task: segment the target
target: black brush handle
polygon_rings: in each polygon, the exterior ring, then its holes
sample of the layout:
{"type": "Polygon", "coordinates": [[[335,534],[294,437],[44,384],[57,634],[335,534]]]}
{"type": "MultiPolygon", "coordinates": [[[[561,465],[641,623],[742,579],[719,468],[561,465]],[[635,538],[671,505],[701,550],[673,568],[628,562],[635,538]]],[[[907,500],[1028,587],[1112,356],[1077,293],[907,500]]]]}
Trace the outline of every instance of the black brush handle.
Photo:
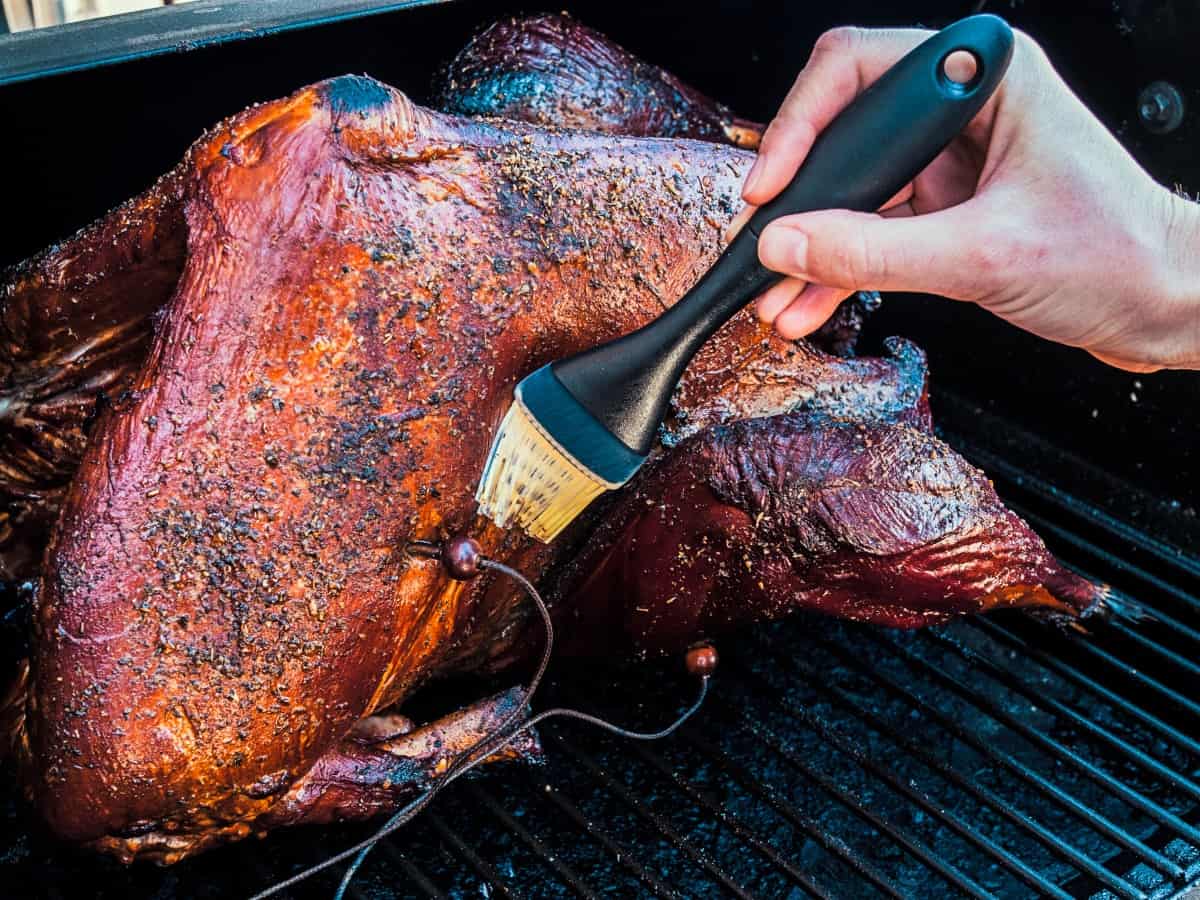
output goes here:
{"type": "Polygon", "coordinates": [[[776,198],[758,210],[709,271],[678,303],[640,330],[552,365],[553,374],[608,430],[637,454],[647,455],[674,388],[696,350],[747,303],[782,277],[758,263],[757,238],[767,223],[782,216],[821,209],[876,210],[919,174],[982,108],[1002,80],[1013,51],[1013,34],[1007,23],[994,15],[976,15],[952,24],[915,48],[854,100],[818,137],[793,180],[776,198]],[[945,59],[958,50],[974,55],[976,74],[963,85],[945,75],[945,59]]]}

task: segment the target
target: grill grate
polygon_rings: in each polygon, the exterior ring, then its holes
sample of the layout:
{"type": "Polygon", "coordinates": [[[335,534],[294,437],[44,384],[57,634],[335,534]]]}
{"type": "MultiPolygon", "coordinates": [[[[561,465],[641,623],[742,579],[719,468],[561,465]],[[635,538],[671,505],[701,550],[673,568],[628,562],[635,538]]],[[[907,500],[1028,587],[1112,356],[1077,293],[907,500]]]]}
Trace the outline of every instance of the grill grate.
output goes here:
{"type": "MultiPolygon", "coordinates": [[[[1153,610],[1155,617],[1098,624],[1087,637],[1052,629],[1018,613],[966,620],[919,632],[889,632],[805,615],[720,640],[723,662],[705,711],[669,741],[646,746],[596,734],[572,724],[546,726],[547,768],[532,771],[507,768],[455,786],[410,828],[380,845],[353,888],[354,897],[820,897],[1170,897],[1200,878],[1200,777],[1199,630],[1200,561],[1046,484],[1014,463],[950,434],[950,440],[991,473],[1011,507],[1034,525],[1060,557],[1082,574],[1112,583],[1119,597],[1153,610]]],[[[18,896],[223,897],[249,893],[368,833],[365,826],[296,831],[224,849],[165,871],[77,858],[34,834],[11,797],[6,823],[10,840],[0,866],[18,896]]],[[[669,719],[691,690],[672,663],[615,669],[560,669],[540,703],[569,703],[637,726],[669,719]]],[[[329,896],[337,874],[299,888],[292,896],[329,896]]]]}

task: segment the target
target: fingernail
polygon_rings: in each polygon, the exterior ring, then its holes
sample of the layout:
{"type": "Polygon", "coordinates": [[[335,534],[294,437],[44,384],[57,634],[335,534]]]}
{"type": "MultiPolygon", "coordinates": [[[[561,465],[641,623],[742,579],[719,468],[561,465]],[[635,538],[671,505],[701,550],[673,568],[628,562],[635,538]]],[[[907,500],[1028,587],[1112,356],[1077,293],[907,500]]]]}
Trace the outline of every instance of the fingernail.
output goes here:
{"type": "Polygon", "coordinates": [[[756,158],[745,180],[742,192],[743,198],[749,197],[752,193],[757,183],[761,176],[763,167],[763,158],[760,153],[756,158]]]}
{"type": "Polygon", "coordinates": [[[767,306],[764,301],[764,295],[759,295],[754,302],[754,306],[755,314],[759,321],[768,325],[773,323],[775,316],[772,313],[776,312],[767,306]]]}

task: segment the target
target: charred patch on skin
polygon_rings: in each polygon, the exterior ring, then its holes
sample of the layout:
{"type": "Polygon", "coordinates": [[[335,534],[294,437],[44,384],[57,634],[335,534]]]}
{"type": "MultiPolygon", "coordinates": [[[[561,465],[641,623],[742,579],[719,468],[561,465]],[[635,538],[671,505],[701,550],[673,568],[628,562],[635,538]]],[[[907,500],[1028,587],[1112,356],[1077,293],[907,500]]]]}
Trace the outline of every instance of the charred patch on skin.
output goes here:
{"type": "Polygon", "coordinates": [[[388,108],[392,101],[392,93],[387,87],[376,80],[368,77],[355,75],[344,75],[322,83],[321,92],[335,114],[365,114],[388,108]]]}

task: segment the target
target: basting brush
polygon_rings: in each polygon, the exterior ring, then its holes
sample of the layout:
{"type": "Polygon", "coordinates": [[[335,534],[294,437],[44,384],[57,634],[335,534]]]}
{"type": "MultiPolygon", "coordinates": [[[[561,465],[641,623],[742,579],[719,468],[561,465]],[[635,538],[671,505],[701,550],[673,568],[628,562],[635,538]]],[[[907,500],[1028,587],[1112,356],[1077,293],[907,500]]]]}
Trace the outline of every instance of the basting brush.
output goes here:
{"type": "Polygon", "coordinates": [[[549,542],[598,495],[627,483],[649,454],[673,390],[696,351],[742,307],[781,277],[758,262],[757,241],[762,229],[777,217],[825,208],[875,211],[908,184],[976,115],[998,86],[1012,56],[1013,34],[1002,18],[979,14],[952,24],[915,48],[858,97],[819,136],[792,182],[772,201],[759,209],[692,290],[655,320],[625,336],[538,369],[517,385],[514,399],[494,439],[476,495],[480,512],[502,527],[517,524],[534,538],[549,542]],[[974,58],[974,72],[965,82],[953,80],[945,71],[948,57],[963,50],[974,58]]]}

